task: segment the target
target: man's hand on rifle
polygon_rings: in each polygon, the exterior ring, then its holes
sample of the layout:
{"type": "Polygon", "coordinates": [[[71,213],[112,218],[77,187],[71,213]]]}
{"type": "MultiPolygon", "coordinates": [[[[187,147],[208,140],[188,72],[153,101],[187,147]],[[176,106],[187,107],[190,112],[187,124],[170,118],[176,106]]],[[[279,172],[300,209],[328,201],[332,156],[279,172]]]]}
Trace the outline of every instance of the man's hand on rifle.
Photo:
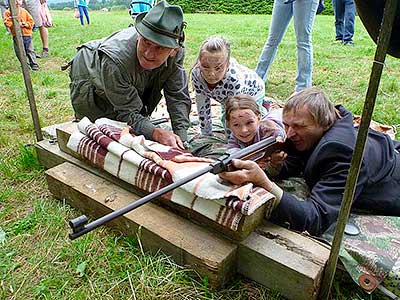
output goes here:
{"type": "Polygon", "coordinates": [[[157,142],[161,143],[161,144],[169,146],[183,150],[185,149],[182,141],[179,136],[167,130],[160,128],[155,128],[153,131],[152,135],[152,139],[157,142]]]}
{"type": "Polygon", "coordinates": [[[232,165],[235,170],[233,171],[220,173],[219,176],[223,179],[235,184],[239,185],[251,182],[255,185],[263,188],[268,191],[271,191],[273,184],[263,170],[259,166],[256,162],[248,160],[244,160],[234,159],[232,161],[232,165]]]}

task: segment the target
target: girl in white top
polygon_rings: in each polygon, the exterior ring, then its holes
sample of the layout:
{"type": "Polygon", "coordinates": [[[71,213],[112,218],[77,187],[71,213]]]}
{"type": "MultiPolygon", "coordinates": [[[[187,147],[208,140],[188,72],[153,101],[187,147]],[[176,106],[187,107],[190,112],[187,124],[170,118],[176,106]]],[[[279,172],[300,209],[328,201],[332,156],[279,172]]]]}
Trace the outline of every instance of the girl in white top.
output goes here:
{"type": "Polygon", "coordinates": [[[230,97],[240,94],[246,94],[251,96],[255,99],[260,109],[262,116],[266,115],[267,111],[263,104],[265,93],[265,83],[255,72],[240,64],[232,57],[230,57],[230,45],[223,37],[217,36],[212,36],[203,42],[200,48],[199,55],[196,63],[192,70],[192,81],[196,94],[196,101],[202,135],[212,135],[212,120],[210,100],[213,99],[221,103],[222,116],[221,121],[225,126],[225,101],[230,97]]]}

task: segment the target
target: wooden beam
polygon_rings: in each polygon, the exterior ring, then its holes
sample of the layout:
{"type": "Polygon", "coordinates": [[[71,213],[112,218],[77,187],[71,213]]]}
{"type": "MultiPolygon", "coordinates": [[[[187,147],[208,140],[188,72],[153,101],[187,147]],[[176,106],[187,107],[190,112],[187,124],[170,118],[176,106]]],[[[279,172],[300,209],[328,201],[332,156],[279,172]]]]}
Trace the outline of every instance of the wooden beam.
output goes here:
{"type": "Polygon", "coordinates": [[[239,244],[238,257],[238,272],[278,292],[285,297],[289,299],[304,300],[312,300],[317,298],[324,268],[329,256],[329,248],[310,238],[288,230],[268,222],[265,222],[245,240],[239,244]]]}
{"type": "MultiPolygon", "coordinates": [[[[212,287],[218,288],[224,285],[237,271],[235,266],[237,246],[229,240],[209,231],[205,228],[192,223],[170,212],[151,203],[148,203],[112,221],[108,225],[121,231],[126,235],[139,237],[145,250],[156,251],[161,250],[172,257],[178,264],[188,266],[195,270],[201,275],[207,277],[212,287]]],[[[97,218],[116,209],[120,208],[138,199],[138,196],[119,187],[98,176],[70,163],[64,163],[46,171],[49,190],[56,198],[65,200],[69,204],[91,217],[97,218]]]]}

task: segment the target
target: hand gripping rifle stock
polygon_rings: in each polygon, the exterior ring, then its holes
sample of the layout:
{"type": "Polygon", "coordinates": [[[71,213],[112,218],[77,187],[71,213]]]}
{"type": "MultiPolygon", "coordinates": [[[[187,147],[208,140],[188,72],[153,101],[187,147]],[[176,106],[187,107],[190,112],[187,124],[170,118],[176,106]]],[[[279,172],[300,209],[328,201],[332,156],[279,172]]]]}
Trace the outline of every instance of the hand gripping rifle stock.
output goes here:
{"type": "Polygon", "coordinates": [[[197,171],[192,174],[173,183],[159,190],[149,194],[128,205],[103,216],[89,223],[88,224],[88,219],[84,214],[68,222],[72,230],[72,231],[69,235],[69,239],[73,240],[112,220],[127,213],[128,212],[139,207],[144,204],[151,201],[156,198],[208,172],[215,174],[218,174],[227,170],[233,159],[251,159],[255,160],[264,157],[269,156],[274,152],[283,148],[284,143],[274,137],[270,137],[251,145],[232,154],[222,156],[203,169],[197,171]]]}

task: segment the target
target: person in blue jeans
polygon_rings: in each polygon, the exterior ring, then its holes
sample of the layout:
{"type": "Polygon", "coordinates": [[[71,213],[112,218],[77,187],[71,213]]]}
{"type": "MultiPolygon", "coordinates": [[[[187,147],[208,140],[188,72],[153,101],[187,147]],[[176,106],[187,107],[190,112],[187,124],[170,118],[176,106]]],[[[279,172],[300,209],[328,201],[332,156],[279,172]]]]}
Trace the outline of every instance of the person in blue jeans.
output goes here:
{"type": "Polygon", "coordinates": [[[75,0],[75,7],[76,5],[79,11],[79,16],[81,25],[84,26],[84,20],[83,16],[85,15],[86,19],[88,25],[90,25],[90,20],[89,16],[88,9],[89,0],[75,0]]]}
{"type": "Polygon", "coordinates": [[[332,3],[334,11],[335,18],[336,38],[336,42],[334,43],[353,46],[355,44],[353,43],[354,27],[356,10],[354,0],[332,0],[332,3]]]}
{"type": "Polygon", "coordinates": [[[313,48],[312,47],[312,31],[314,20],[319,2],[319,0],[274,0],[271,22],[268,38],[261,53],[256,69],[256,73],[265,81],[267,81],[268,72],[273,62],[279,45],[286,31],[291,18],[293,17],[296,36],[297,50],[297,70],[295,91],[299,91],[312,85],[313,48]]]}

